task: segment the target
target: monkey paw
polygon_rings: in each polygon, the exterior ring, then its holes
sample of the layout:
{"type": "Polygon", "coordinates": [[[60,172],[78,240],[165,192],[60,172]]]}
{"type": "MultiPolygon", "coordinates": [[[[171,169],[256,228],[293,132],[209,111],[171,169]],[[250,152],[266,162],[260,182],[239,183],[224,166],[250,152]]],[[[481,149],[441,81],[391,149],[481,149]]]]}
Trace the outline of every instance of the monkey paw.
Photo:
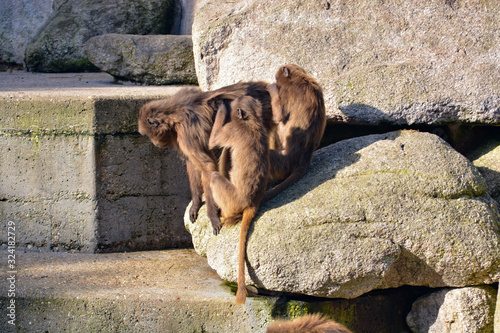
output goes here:
{"type": "Polygon", "coordinates": [[[221,226],[220,222],[218,226],[213,226],[213,233],[214,235],[218,235],[222,227],[222,224],[221,226]]]}
{"type": "Polygon", "coordinates": [[[197,219],[198,215],[198,210],[199,212],[200,207],[195,207],[195,205],[192,205],[189,211],[189,214],[190,220],[193,224],[197,219]]]}

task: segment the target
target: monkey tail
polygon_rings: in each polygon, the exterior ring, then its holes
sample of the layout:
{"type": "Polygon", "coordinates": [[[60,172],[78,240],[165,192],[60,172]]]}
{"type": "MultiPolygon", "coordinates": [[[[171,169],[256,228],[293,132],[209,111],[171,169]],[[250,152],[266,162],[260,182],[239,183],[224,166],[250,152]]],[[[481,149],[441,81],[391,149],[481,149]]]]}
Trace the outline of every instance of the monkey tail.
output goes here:
{"type": "Polygon", "coordinates": [[[243,211],[241,226],[239,242],[239,258],[238,281],[237,279],[238,286],[236,296],[236,304],[245,304],[247,292],[245,281],[246,252],[246,245],[247,237],[249,229],[251,222],[257,211],[257,207],[249,207],[243,211]]]}

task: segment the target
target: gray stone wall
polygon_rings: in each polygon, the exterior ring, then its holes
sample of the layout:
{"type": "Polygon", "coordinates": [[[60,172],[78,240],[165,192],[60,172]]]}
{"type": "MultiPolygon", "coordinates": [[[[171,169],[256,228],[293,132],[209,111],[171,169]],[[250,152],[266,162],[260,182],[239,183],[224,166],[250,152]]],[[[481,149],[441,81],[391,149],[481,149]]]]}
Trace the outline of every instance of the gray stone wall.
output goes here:
{"type": "MultiPolygon", "coordinates": [[[[156,148],[148,140],[137,133],[137,119],[139,107],[153,97],[113,96],[101,97],[73,94],[65,97],[56,92],[47,96],[37,97],[33,94],[13,93],[12,97],[4,93],[0,100],[0,208],[3,225],[13,220],[17,227],[18,246],[57,250],[104,251],[124,251],[189,246],[191,242],[189,234],[184,230],[182,216],[190,199],[188,182],[184,164],[175,151],[156,148]]],[[[0,243],[7,243],[7,233],[0,234],[0,243]]]]}

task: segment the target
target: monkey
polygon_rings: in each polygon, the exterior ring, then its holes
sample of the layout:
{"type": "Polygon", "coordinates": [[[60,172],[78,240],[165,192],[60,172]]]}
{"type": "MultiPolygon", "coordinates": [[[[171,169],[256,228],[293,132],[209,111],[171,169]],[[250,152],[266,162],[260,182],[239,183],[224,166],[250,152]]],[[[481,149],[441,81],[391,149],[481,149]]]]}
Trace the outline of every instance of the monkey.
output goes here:
{"type": "MultiPolygon", "coordinates": [[[[218,208],[213,199],[209,181],[211,172],[219,169],[214,153],[208,148],[208,143],[216,110],[216,104],[222,100],[230,101],[242,96],[248,95],[258,100],[262,106],[262,121],[267,130],[271,133],[275,131],[276,124],[272,121],[271,97],[266,89],[268,83],[261,81],[255,82],[241,82],[212,91],[203,92],[196,88],[184,88],[169,98],[148,102],[140,108],[138,122],[138,130],[140,134],[148,136],[152,143],[159,147],[172,147],[177,149],[186,160],[186,166],[189,180],[192,202],[189,214],[191,222],[195,222],[202,204],[202,195],[205,194],[207,209],[207,214],[212,224],[214,234],[218,235],[221,226],[218,208]]],[[[223,151],[222,156],[221,169],[227,169],[227,152],[223,151]]]]}
{"type": "Polygon", "coordinates": [[[313,152],[318,148],[326,126],[326,113],[322,89],[314,78],[306,73],[305,69],[293,64],[288,64],[280,67],[276,73],[276,83],[268,85],[268,90],[271,96],[272,113],[273,121],[278,124],[277,135],[281,144],[281,149],[270,149],[270,178],[284,180],[266,193],[263,200],[266,201],[272,198],[298,180],[305,174],[313,156],[313,152]]]}
{"type": "Polygon", "coordinates": [[[241,226],[239,244],[238,277],[237,281],[238,285],[236,296],[236,304],[244,304],[247,296],[247,291],[245,283],[246,243],[249,228],[252,220],[256,214],[263,196],[266,189],[269,170],[269,149],[268,134],[263,124],[262,117],[262,106],[259,101],[249,96],[243,96],[231,102],[229,112],[223,103],[217,112],[209,142],[209,148],[220,147],[229,148],[230,152],[231,166],[229,173],[229,180],[217,171],[212,171],[210,182],[216,204],[221,208],[221,214],[224,219],[223,226],[232,225],[241,220],[241,226]],[[224,124],[226,117],[230,117],[228,122],[224,124]]]}
{"type": "Polygon", "coordinates": [[[317,314],[313,315],[308,315],[297,319],[292,321],[277,321],[271,324],[268,328],[266,332],[269,333],[352,333],[351,331],[342,325],[331,320],[329,320],[317,314]]]}

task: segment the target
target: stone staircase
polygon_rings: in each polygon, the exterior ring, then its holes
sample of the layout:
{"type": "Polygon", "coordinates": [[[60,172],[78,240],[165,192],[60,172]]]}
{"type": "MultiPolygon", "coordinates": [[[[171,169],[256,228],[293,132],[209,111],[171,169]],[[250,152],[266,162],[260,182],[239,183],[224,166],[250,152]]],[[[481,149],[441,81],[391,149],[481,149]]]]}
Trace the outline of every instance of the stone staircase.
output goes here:
{"type": "Polygon", "coordinates": [[[38,74],[15,72],[0,74],[0,165],[1,267],[0,286],[1,332],[264,332],[269,323],[278,318],[320,312],[346,325],[356,332],[408,332],[404,318],[412,302],[425,291],[413,288],[402,288],[382,293],[374,292],[352,300],[338,299],[330,300],[281,295],[248,298],[245,306],[236,306],[232,289],[191,249],[172,249],[191,246],[191,239],[183,224],[184,210],[189,201],[189,188],[184,166],[175,151],[156,148],[136,131],[137,112],[144,101],[173,95],[180,87],[154,87],[112,84],[108,74],[38,74]]]}
{"type": "MultiPolygon", "coordinates": [[[[182,223],[184,208],[189,202],[189,190],[184,166],[175,151],[155,148],[148,140],[137,133],[137,117],[140,106],[148,100],[173,95],[180,87],[158,87],[115,85],[108,74],[58,74],[0,73],[0,208],[3,223],[14,221],[17,227],[17,242],[21,246],[58,250],[75,250],[89,252],[126,251],[188,246],[190,238],[182,223]]],[[[6,243],[5,234],[0,234],[0,243],[6,243]]]]}

